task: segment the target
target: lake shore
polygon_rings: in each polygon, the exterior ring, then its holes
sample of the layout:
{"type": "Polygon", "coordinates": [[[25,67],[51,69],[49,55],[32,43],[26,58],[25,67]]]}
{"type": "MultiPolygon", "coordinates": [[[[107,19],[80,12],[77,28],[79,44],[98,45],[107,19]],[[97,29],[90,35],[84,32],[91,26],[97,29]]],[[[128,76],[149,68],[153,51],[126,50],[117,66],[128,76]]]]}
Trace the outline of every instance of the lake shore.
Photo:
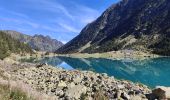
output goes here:
{"type": "Polygon", "coordinates": [[[140,60],[153,58],[164,57],[156,54],[153,54],[148,52],[144,52],[136,51],[131,52],[121,51],[111,51],[113,52],[99,53],[95,53],[91,54],[85,53],[81,53],[65,54],[56,54],[56,56],[62,56],[76,58],[101,58],[117,60],[127,59],[140,60]]]}
{"type": "Polygon", "coordinates": [[[141,60],[153,58],[163,57],[165,57],[160,55],[149,53],[151,52],[147,52],[135,51],[131,52],[123,50],[119,51],[115,51],[103,53],[95,53],[91,54],[85,53],[80,53],[64,54],[58,54],[52,53],[46,54],[46,52],[36,52],[36,53],[31,55],[29,54],[25,54],[24,56],[13,54],[12,53],[10,57],[7,58],[16,59],[14,60],[27,59],[32,58],[41,59],[45,57],[52,57],[61,56],[75,58],[102,58],[116,60],[128,59],[137,60],[141,60]]]}
{"type": "MultiPolygon", "coordinates": [[[[100,99],[96,97],[105,98],[105,100],[112,99],[142,100],[146,100],[152,98],[156,98],[152,96],[153,94],[151,89],[144,85],[143,84],[135,83],[125,80],[120,80],[113,78],[115,77],[110,77],[106,74],[105,73],[101,74],[95,73],[91,71],[87,71],[73,70],[69,71],[61,68],[52,66],[45,64],[37,64],[21,62],[18,62],[17,58],[23,58],[18,55],[14,55],[7,58],[2,61],[0,61],[0,65],[1,69],[9,75],[6,76],[10,76],[10,81],[17,81],[21,82],[27,86],[27,85],[30,87],[32,91],[36,91],[38,95],[39,94],[44,96],[41,97],[46,98],[50,98],[50,100],[58,100],[69,99],[67,100],[73,99],[78,100],[81,98],[87,98],[82,100],[98,100],[100,99]]],[[[47,99],[40,99],[43,100],[49,100],[47,99]]]]}
{"type": "Polygon", "coordinates": [[[39,94],[44,94],[52,98],[49,100],[64,99],[68,99],[66,100],[75,99],[85,98],[88,100],[92,100],[96,98],[99,98],[97,100],[100,98],[113,99],[129,99],[133,100],[140,99],[147,99],[145,94],[150,94],[151,90],[146,86],[141,84],[133,83],[129,81],[123,80],[118,80],[113,77],[106,76],[108,75],[106,74],[100,74],[89,71],[84,71],[74,70],[70,71],[59,68],[54,67],[49,65],[42,64],[23,63],[17,62],[10,60],[11,63],[4,61],[0,61],[0,65],[4,72],[8,73],[8,76],[10,76],[10,80],[13,81],[20,81],[29,86],[35,91],[39,91],[41,93],[39,94]]]}
{"type": "MultiPolygon", "coordinates": [[[[25,86],[30,88],[29,90],[36,92],[38,95],[34,96],[32,92],[31,93],[31,94],[28,92],[29,95],[33,95],[34,98],[40,98],[39,95],[44,95],[40,97],[43,98],[50,98],[50,100],[58,100],[69,99],[67,100],[73,99],[77,100],[83,97],[87,98],[87,100],[97,100],[99,99],[95,99],[97,94],[97,97],[105,98],[105,100],[114,99],[122,99],[126,98],[128,100],[144,100],[156,98],[155,95],[151,89],[145,85],[139,83],[135,83],[125,80],[120,80],[113,77],[111,77],[104,73],[103,74],[95,73],[91,71],[87,71],[73,70],[69,71],[61,68],[52,66],[45,64],[37,64],[21,62],[17,62],[20,61],[17,59],[26,58],[31,58],[28,56],[21,56],[16,54],[12,54],[11,56],[3,60],[4,61],[0,60],[0,71],[3,69],[10,78],[10,81],[15,81],[12,83],[20,84],[20,81],[25,86]],[[19,80],[19,83],[15,83],[18,82],[19,80]],[[75,88],[78,87],[80,88],[75,88]]],[[[62,56],[80,58],[80,57],[85,58],[91,58],[89,57],[96,58],[104,58],[107,56],[105,55],[101,57],[102,53],[100,56],[92,54],[91,54],[84,56],[83,54],[61,55],[55,55],[51,54],[51,56],[46,55],[45,57],[49,57],[62,56]]],[[[146,60],[146,58],[150,58],[152,57],[143,56],[146,60]]],[[[44,56],[40,56],[42,57],[38,57],[38,59],[42,59],[44,56]]],[[[151,58],[156,58],[161,56],[154,56],[151,58]]],[[[0,77],[1,78],[1,76],[6,76],[1,73],[0,77]]],[[[1,84],[1,81],[5,81],[1,79],[0,84],[1,84]]],[[[160,94],[156,94],[157,97],[160,94]]],[[[6,81],[7,84],[8,80],[4,80],[6,81]]],[[[23,91],[25,91],[24,88],[23,91]]]]}

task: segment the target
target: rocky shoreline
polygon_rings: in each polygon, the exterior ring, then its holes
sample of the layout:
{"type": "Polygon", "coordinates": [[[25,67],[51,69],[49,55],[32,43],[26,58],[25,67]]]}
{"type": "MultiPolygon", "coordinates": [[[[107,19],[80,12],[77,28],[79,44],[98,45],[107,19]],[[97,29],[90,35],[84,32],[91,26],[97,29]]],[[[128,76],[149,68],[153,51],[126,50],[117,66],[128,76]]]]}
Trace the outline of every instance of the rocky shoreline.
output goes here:
{"type": "Polygon", "coordinates": [[[98,97],[100,98],[115,99],[125,99],[129,100],[130,99],[132,100],[147,99],[145,95],[151,93],[151,89],[150,91],[146,86],[139,84],[135,84],[131,82],[127,81],[122,81],[118,80],[113,77],[106,76],[108,75],[106,74],[100,74],[89,71],[80,71],[76,70],[72,71],[68,71],[60,68],[56,68],[48,65],[40,65],[30,64],[24,63],[26,64],[20,64],[21,68],[13,71],[11,71],[13,79],[17,80],[21,80],[25,83],[31,85],[32,87],[33,88],[56,98],[56,100],[76,100],[80,99],[85,98],[85,100],[93,100],[98,97]]]}
{"type": "MultiPolygon", "coordinates": [[[[106,73],[101,74],[95,73],[91,71],[83,71],[75,70],[69,71],[64,69],[58,68],[45,64],[20,63],[15,63],[11,64],[4,64],[6,69],[10,73],[12,81],[13,80],[18,80],[30,86],[35,90],[42,93],[46,94],[54,99],[49,99],[51,100],[147,100],[152,97],[151,96],[152,92],[147,86],[140,84],[136,84],[132,82],[124,80],[118,80],[113,77],[108,77],[106,73]]],[[[0,63],[1,66],[3,64],[1,63],[0,63]]]]}

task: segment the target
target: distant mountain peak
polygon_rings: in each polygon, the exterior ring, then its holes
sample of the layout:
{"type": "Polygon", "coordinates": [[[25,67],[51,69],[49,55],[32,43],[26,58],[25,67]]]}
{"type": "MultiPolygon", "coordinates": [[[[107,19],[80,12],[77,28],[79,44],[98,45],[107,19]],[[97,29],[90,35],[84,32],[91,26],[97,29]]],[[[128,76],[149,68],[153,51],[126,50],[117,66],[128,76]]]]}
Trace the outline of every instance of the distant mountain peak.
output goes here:
{"type": "Polygon", "coordinates": [[[55,39],[53,39],[49,36],[44,36],[40,34],[35,34],[34,36],[30,36],[16,31],[10,30],[3,30],[4,32],[10,35],[14,38],[17,39],[22,42],[27,43],[31,46],[29,47],[33,47],[32,48],[37,50],[37,49],[41,51],[44,51],[53,52],[59,48],[63,45],[63,43],[55,39]]]}

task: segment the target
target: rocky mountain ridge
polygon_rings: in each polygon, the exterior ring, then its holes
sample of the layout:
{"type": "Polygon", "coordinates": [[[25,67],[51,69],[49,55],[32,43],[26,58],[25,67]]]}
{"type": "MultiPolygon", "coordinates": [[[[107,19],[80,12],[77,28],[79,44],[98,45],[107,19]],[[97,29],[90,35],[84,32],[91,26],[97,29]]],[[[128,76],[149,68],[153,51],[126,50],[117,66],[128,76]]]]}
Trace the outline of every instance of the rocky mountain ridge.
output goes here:
{"type": "Polygon", "coordinates": [[[62,47],[55,52],[60,53],[77,53],[75,52],[91,53],[102,52],[115,51],[123,49],[128,49],[144,51],[148,51],[159,54],[166,55],[170,55],[168,52],[170,51],[170,1],[168,0],[122,0],[122,1],[109,7],[100,17],[93,22],[89,24],[82,30],[80,34],[62,47]]]}
{"type": "Polygon", "coordinates": [[[10,35],[15,39],[19,40],[21,42],[28,43],[28,44],[31,48],[36,50],[43,51],[53,52],[63,45],[63,43],[55,39],[51,39],[49,36],[37,35],[37,34],[33,36],[27,35],[16,31],[8,30],[6,30],[2,31],[10,35]]]}

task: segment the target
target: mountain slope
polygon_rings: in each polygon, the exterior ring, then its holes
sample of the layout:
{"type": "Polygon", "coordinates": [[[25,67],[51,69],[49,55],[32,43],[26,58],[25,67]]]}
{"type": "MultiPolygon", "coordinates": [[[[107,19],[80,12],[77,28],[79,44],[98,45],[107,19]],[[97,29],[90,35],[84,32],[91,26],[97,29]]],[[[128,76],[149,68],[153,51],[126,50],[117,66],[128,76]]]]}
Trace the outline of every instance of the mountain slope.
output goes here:
{"type": "Polygon", "coordinates": [[[164,51],[166,48],[166,56],[168,51],[170,51],[170,42],[168,42],[170,38],[170,1],[168,0],[123,0],[117,4],[113,5],[109,8],[97,19],[93,22],[89,24],[83,29],[79,35],[72,40],[56,51],[58,53],[68,53],[83,52],[90,53],[101,52],[105,52],[115,50],[126,49],[130,49],[146,51],[147,50],[152,51],[155,53],[161,53],[159,54],[165,53],[164,51]],[[157,44],[159,44],[162,43],[159,47],[157,44]]]}
{"type": "Polygon", "coordinates": [[[12,53],[32,53],[32,49],[26,44],[22,43],[19,41],[14,39],[9,35],[1,31],[0,32],[0,59],[2,59],[8,56],[12,53]]]}
{"type": "Polygon", "coordinates": [[[31,46],[30,47],[36,50],[39,49],[37,50],[44,51],[53,52],[57,49],[63,45],[63,43],[54,39],[51,39],[49,36],[37,35],[32,36],[26,35],[22,33],[17,32],[15,31],[8,30],[4,31],[4,32],[10,35],[15,39],[19,40],[21,42],[27,43],[31,46]]]}

